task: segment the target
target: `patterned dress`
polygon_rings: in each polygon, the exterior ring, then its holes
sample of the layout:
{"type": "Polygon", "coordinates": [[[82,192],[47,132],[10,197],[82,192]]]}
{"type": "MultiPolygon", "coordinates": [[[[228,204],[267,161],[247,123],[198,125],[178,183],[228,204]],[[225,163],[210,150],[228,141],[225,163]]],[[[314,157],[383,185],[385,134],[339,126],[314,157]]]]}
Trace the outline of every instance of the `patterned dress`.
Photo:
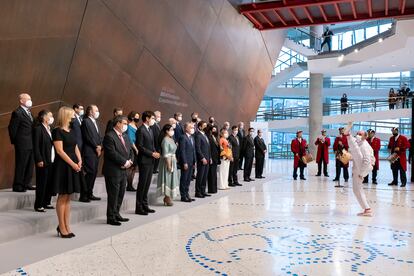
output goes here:
{"type": "Polygon", "coordinates": [[[177,169],[177,165],[176,154],[177,147],[173,139],[166,136],[162,141],[161,146],[161,156],[159,164],[159,169],[157,187],[157,194],[160,196],[167,196],[172,198],[176,197],[179,193],[179,173],[177,169]],[[168,164],[171,164],[172,172],[168,168],[168,164]]]}

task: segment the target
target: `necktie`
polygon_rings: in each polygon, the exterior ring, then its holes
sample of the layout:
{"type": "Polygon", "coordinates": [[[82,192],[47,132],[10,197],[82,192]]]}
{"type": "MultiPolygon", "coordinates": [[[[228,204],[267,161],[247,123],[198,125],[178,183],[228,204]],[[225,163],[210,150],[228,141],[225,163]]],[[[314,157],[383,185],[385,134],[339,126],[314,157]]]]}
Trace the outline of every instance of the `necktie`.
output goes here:
{"type": "Polygon", "coordinates": [[[33,118],[31,113],[29,109],[27,111],[28,116],[30,117],[31,121],[33,121],[33,118]]]}
{"type": "Polygon", "coordinates": [[[122,143],[125,149],[126,149],[125,141],[124,140],[122,134],[118,134],[118,136],[122,143]]]}

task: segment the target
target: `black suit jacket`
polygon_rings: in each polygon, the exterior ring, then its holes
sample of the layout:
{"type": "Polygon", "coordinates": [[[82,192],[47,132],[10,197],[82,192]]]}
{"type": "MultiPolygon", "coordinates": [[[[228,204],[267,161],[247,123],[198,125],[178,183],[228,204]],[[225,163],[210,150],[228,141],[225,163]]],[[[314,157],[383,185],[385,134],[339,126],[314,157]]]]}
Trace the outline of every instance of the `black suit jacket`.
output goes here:
{"type": "Polygon", "coordinates": [[[44,166],[48,166],[52,164],[51,158],[51,154],[53,146],[53,142],[52,138],[47,131],[45,127],[41,124],[33,128],[33,141],[34,159],[36,163],[43,162],[44,166]]]}
{"type": "Polygon", "coordinates": [[[267,150],[266,144],[265,143],[263,139],[258,136],[257,135],[254,139],[255,151],[255,156],[258,157],[264,157],[265,155],[264,151],[267,150]]]}
{"type": "Polygon", "coordinates": [[[240,158],[241,142],[242,141],[237,142],[236,136],[235,138],[234,135],[230,135],[228,139],[230,144],[231,144],[233,158],[235,159],[239,159],[240,158]]]}
{"type": "Polygon", "coordinates": [[[211,154],[212,163],[217,165],[220,164],[220,146],[219,141],[218,139],[214,140],[213,136],[211,135],[208,136],[210,144],[211,154]]]}
{"type": "Polygon", "coordinates": [[[137,159],[139,164],[149,164],[153,163],[155,159],[152,155],[156,150],[155,147],[155,139],[153,134],[151,128],[146,129],[148,128],[144,125],[142,125],[137,129],[136,136],[136,146],[138,149],[138,159],[137,159]]]}
{"type": "Polygon", "coordinates": [[[97,155],[96,150],[97,146],[102,145],[102,139],[99,132],[99,126],[97,131],[95,126],[92,120],[88,117],[87,117],[83,119],[81,127],[83,142],[83,154],[86,155],[97,155]]]}
{"type": "Polygon", "coordinates": [[[177,121],[175,130],[174,134],[174,138],[175,142],[179,142],[180,138],[181,140],[182,135],[186,134],[185,133],[184,126],[180,123],[177,121]]]}
{"type": "Polygon", "coordinates": [[[82,152],[83,146],[83,141],[81,128],[81,124],[77,118],[76,117],[73,121],[72,126],[72,131],[74,136],[75,136],[78,147],[81,152],[82,152]]]}
{"type": "Polygon", "coordinates": [[[244,156],[249,158],[253,158],[254,156],[254,150],[255,150],[254,146],[254,142],[252,137],[248,135],[244,139],[243,146],[244,152],[244,156]]]}
{"type": "Polygon", "coordinates": [[[179,162],[181,166],[185,164],[189,166],[191,166],[195,164],[196,158],[195,144],[194,137],[189,137],[185,134],[181,136],[179,140],[178,155],[179,162]],[[190,139],[194,139],[192,144],[190,139]]]}
{"type": "Polygon", "coordinates": [[[105,135],[106,134],[110,131],[113,130],[113,119],[110,119],[107,123],[105,131],[105,135]]]}
{"type": "Polygon", "coordinates": [[[12,113],[8,128],[11,144],[20,149],[27,150],[33,150],[32,135],[33,121],[24,109],[20,106],[12,113]]]}
{"type": "Polygon", "coordinates": [[[194,136],[196,151],[196,155],[197,161],[201,161],[204,157],[209,163],[211,159],[211,151],[209,142],[207,136],[199,131],[197,132],[195,132],[194,136]]]}
{"type": "Polygon", "coordinates": [[[161,144],[162,140],[160,140],[161,127],[160,127],[159,123],[155,123],[151,128],[153,132],[154,138],[155,147],[157,152],[160,152],[161,148],[161,144]]]}
{"type": "Polygon", "coordinates": [[[125,142],[125,146],[123,145],[121,140],[113,129],[108,131],[104,138],[103,143],[104,153],[104,162],[102,172],[105,176],[115,176],[113,177],[121,176],[126,173],[126,169],[121,167],[129,160],[133,161],[133,153],[132,149],[131,144],[128,137],[125,133],[122,136],[125,142]]]}

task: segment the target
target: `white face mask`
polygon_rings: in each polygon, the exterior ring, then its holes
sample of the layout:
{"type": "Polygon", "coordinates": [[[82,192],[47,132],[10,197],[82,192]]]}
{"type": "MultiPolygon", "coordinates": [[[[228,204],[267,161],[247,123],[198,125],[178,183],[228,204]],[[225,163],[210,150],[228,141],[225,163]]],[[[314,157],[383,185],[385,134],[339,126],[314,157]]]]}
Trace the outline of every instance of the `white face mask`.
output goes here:
{"type": "Polygon", "coordinates": [[[175,136],[174,135],[174,130],[170,130],[169,132],[168,130],[168,135],[171,137],[175,136]]]}
{"type": "Polygon", "coordinates": [[[161,118],[156,118],[156,122],[158,122],[158,124],[161,120],[161,118]]]}
{"type": "Polygon", "coordinates": [[[226,138],[227,139],[229,135],[228,134],[227,132],[225,135],[224,133],[224,138],[226,138]]]}
{"type": "Polygon", "coordinates": [[[234,131],[233,134],[235,136],[239,133],[236,131],[234,131]]]}
{"type": "Polygon", "coordinates": [[[360,135],[356,135],[356,138],[355,136],[357,143],[361,143],[362,141],[362,136],[360,135]]]}
{"type": "Polygon", "coordinates": [[[128,125],[122,125],[122,131],[123,133],[127,131],[128,127],[128,125]]]}
{"type": "Polygon", "coordinates": [[[195,130],[194,129],[190,129],[190,133],[192,136],[195,132],[195,130]]]}
{"type": "Polygon", "coordinates": [[[95,121],[96,120],[98,119],[100,115],[99,111],[97,112],[95,112],[94,117],[95,121]]]}
{"type": "Polygon", "coordinates": [[[176,124],[174,124],[172,126],[174,130],[176,128],[176,124]]]}
{"type": "Polygon", "coordinates": [[[54,117],[50,117],[48,121],[48,124],[51,125],[54,123],[54,117]]]}
{"type": "Polygon", "coordinates": [[[27,100],[25,104],[25,105],[27,108],[31,108],[33,104],[34,103],[30,100],[27,100]]]}
{"type": "Polygon", "coordinates": [[[177,119],[179,122],[182,121],[182,117],[180,116],[181,117],[177,117],[177,119]]]}
{"type": "Polygon", "coordinates": [[[250,135],[253,136],[254,134],[254,132],[250,132],[250,135]]]}
{"type": "Polygon", "coordinates": [[[153,126],[155,124],[155,120],[154,119],[150,119],[149,124],[149,126],[153,126]]]}
{"type": "Polygon", "coordinates": [[[83,116],[84,114],[84,110],[82,110],[79,112],[79,116],[83,116]]]}

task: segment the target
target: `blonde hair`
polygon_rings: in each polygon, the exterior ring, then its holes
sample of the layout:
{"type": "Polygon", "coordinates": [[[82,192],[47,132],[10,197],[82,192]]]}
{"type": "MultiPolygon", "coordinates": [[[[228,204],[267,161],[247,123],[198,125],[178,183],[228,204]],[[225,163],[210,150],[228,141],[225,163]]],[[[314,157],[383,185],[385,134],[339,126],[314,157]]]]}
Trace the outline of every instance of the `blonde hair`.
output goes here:
{"type": "Polygon", "coordinates": [[[69,127],[69,125],[74,115],[74,110],[71,108],[64,106],[60,108],[57,115],[56,126],[56,127],[60,128],[69,127]]]}

